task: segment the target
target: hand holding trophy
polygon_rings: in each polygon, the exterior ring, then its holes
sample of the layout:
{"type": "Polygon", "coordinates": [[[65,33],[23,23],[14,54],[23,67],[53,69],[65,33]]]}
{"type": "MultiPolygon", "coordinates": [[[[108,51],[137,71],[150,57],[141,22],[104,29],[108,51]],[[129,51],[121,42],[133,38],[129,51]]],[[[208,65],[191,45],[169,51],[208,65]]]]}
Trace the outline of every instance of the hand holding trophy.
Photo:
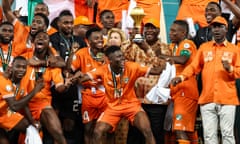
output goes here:
{"type": "Polygon", "coordinates": [[[144,39],[140,33],[141,24],[143,17],[144,19],[145,14],[143,8],[139,7],[134,7],[136,8],[133,8],[130,14],[130,15],[134,21],[134,27],[138,29],[137,32],[137,33],[134,38],[133,41],[134,42],[135,42],[139,43],[143,41],[144,39]]]}

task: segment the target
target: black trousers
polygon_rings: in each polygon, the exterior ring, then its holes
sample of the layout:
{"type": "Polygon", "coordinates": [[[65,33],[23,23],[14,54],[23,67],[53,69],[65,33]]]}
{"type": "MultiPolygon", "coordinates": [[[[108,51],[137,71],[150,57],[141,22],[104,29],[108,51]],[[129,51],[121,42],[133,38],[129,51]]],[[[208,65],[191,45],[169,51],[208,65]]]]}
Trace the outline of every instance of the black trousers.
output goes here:
{"type": "MultiPolygon", "coordinates": [[[[167,108],[167,105],[146,104],[142,104],[142,106],[146,113],[149,119],[151,124],[151,128],[156,141],[156,144],[164,144],[164,135],[165,133],[163,127],[164,120],[167,108]]],[[[131,125],[129,127],[127,142],[127,144],[145,144],[145,139],[142,133],[135,127],[131,125]]]]}

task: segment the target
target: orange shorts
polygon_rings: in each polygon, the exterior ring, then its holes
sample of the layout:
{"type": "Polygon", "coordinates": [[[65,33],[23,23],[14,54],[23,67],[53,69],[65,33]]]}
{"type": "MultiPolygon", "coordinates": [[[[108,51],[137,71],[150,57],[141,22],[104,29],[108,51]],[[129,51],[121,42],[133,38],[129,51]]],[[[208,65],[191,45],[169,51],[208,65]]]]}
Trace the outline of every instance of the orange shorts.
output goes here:
{"type": "Polygon", "coordinates": [[[93,120],[97,120],[101,114],[106,109],[107,105],[107,99],[106,95],[102,91],[98,90],[97,89],[96,94],[92,94],[92,92],[90,91],[82,91],[82,111],[83,123],[87,123],[93,120]]]}
{"type": "Polygon", "coordinates": [[[194,131],[194,127],[195,123],[197,110],[198,108],[198,104],[197,100],[194,100],[186,97],[180,96],[179,96],[174,99],[173,122],[173,130],[182,130],[192,132],[194,131]]]}
{"type": "Polygon", "coordinates": [[[13,128],[24,118],[23,115],[19,114],[21,113],[16,112],[14,113],[10,114],[12,115],[5,114],[0,117],[0,127],[5,129],[7,130],[11,130],[13,128]]]}
{"type": "Polygon", "coordinates": [[[34,119],[35,120],[40,120],[41,114],[43,110],[43,109],[48,108],[52,108],[51,104],[52,103],[46,100],[40,100],[38,101],[30,102],[29,104],[29,108],[31,112],[32,116],[34,119]]]}
{"type": "Polygon", "coordinates": [[[126,118],[133,124],[134,119],[136,114],[141,111],[144,111],[141,106],[140,102],[134,102],[130,103],[122,103],[116,106],[108,106],[104,112],[105,113],[102,113],[98,120],[100,122],[108,123],[109,124],[113,127],[112,131],[114,131],[115,130],[118,123],[122,117],[124,117],[126,118]]]}
{"type": "Polygon", "coordinates": [[[179,6],[178,14],[176,18],[178,20],[186,20],[186,18],[192,18],[194,23],[195,24],[199,24],[201,28],[202,27],[208,26],[208,24],[205,17],[205,11],[206,5],[199,5],[195,4],[197,5],[187,4],[181,4],[180,8],[179,6]]]}

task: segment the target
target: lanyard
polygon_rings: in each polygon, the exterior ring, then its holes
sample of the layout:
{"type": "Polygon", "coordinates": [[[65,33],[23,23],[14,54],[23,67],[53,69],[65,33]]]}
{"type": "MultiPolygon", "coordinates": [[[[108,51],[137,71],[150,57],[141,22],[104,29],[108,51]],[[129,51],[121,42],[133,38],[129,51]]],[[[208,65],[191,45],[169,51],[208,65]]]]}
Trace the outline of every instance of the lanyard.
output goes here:
{"type": "Polygon", "coordinates": [[[15,86],[14,97],[16,97],[19,91],[20,84],[12,84],[15,86]]]}
{"type": "Polygon", "coordinates": [[[104,55],[104,53],[102,52],[98,52],[96,55],[96,57],[94,54],[91,49],[92,48],[89,48],[90,54],[93,59],[99,62],[100,61],[103,59],[104,55]]]}
{"type": "Polygon", "coordinates": [[[5,71],[8,66],[8,64],[9,64],[12,52],[12,46],[11,42],[8,46],[8,51],[6,59],[4,57],[4,53],[1,47],[0,50],[0,55],[2,63],[3,71],[5,71]]]}
{"type": "MultiPolygon", "coordinates": [[[[46,67],[36,67],[38,68],[34,68],[35,74],[35,80],[36,80],[42,77],[42,76],[46,70],[46,67]]],[[[33,57],[37,60],[39,59],[35,56],[33,57]]],[[[46,55],[46,59],[47,61],[47,57],[46,55]]]]}
{"type": "Polygon", "coordinates": [[[176,56],[176,52],[178,47],[176,43],[175,46],[173,48],[173,56],[176,56]]]}
{"type": "Polygon", "coordinates": [[[71,50],[71,46],[74,41],[74,39],[72,35],[70,39],[71,40],[66,39],[60,32],[60,37],[62,38],[64,42],[67,47],[68,55],[70,50],[71,50]]]}
{"type": "Polygon", "coordinates": [[[123,70],[120,72],[120,88],[118,88],[118,86],[116,78],[116,74],[111,70],[112,77],[114,86],[114,96],[115,98],[119,98],[119,100],[122,96],[123,91],[122,84],[123,70]]]}

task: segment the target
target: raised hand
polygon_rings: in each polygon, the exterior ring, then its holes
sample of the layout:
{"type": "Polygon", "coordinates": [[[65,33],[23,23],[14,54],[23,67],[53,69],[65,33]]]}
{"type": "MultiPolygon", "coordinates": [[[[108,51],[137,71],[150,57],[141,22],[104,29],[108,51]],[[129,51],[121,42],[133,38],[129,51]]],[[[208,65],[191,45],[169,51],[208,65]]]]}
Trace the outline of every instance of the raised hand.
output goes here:
{"type": "Polygon", "coordinates": [[[42,90],[43,87],[44,89],[44,81],[42,77],[41,77],[37,79],[35,84],[35,88],[37,92],[38,92],[42,90]]]}
{"type": "Polygon", "coordinates": [[[228,72],[232,72],[233,70],[233,68],[228,61],[229,60],[222,60],[222,62],[224,69],[228,71],[228,72]]]}
{"type": "Polygon", "coordinates": [[[172,79],[171,82],[172,85],[175,86],[180,83],[182,82],[182,81],[181,77],[176,77],[172,79]]]}

